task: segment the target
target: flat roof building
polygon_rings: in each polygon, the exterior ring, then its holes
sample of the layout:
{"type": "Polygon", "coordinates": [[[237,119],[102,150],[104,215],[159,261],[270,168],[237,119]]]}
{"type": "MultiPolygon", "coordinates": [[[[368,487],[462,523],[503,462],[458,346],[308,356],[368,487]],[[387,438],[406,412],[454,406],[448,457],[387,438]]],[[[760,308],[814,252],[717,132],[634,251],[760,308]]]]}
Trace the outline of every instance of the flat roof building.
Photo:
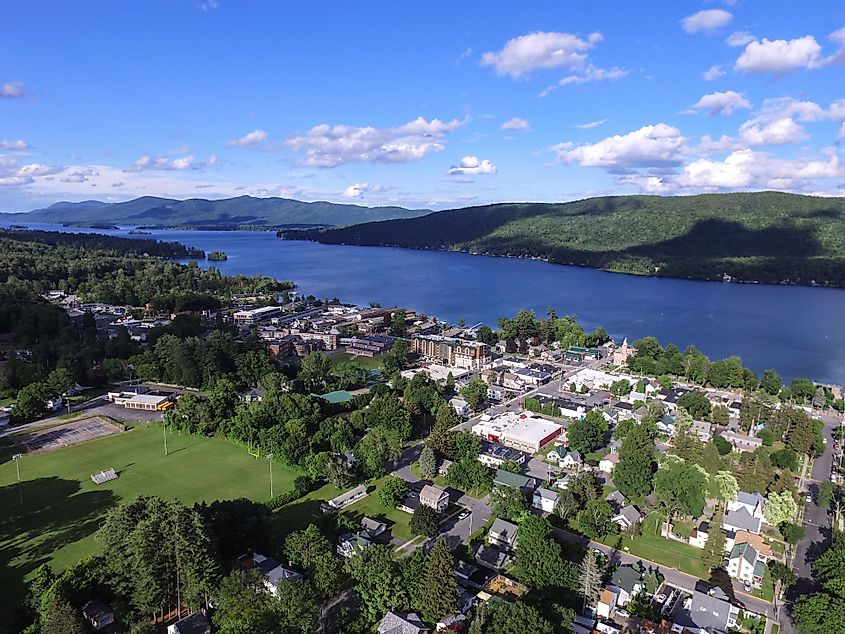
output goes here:
{"type": "Polygon", "coordinates": [[[561,434],[563,426],[531,413],[520,413],[509,412],[495,417],[482,417],[481,421],[472,427],[472,431],[483,439],[502,444],[529,453],[536,453],[543,446],[561,434]]]}
{"type": "Polygon", "coordinates": [[[283,309],[279,306],[268,306],[259,308],[236,311],[233,315],[233,319],[236,326],[241,327],[248,327],[270,319],[281,314],[283,309]]]}
{"type": "Polygon", "coordinates": [[[492,361],[491,349],[489,345],[476,341],[451,338],[435,335],[415,335],[411,341],[413,351],[425,357],[437,360],[448,366],[469,369],[479,369],[492,361]]]}

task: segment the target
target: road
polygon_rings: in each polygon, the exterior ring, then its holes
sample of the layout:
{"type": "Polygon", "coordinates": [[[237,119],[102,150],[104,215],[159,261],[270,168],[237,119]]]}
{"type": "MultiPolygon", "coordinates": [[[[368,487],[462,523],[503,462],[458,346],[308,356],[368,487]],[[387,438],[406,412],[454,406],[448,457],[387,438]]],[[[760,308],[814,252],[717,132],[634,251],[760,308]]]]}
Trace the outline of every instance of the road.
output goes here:
{"type": "MultiPolygon", "coordinates": [[[[812,563],[828,546],[831,537],[830,516],[827,510],[819,507],[815,502],[806,504],[803,515],[804,538],[797,544],[793,558],[793,566],[799,581],[788,590],[785,602],[788,613],[796,599],[801,596],[816,591],[817,586],[812,574],[812,563]]],[[[801,484],[802,488],[812,491],[814,501],[818,493],[818,485],[822,482],[829,481],[833,459],[833,432],[842,422],[842,415],[828,413],[820,414],[815,415],[825,423],[824,432],[827,442],[824,453],[814,461],[810,478],[805,478],[801,484]]],[[[794,634],[795,630],[789,618],[783,618],[783,633],[794,634]]]]}

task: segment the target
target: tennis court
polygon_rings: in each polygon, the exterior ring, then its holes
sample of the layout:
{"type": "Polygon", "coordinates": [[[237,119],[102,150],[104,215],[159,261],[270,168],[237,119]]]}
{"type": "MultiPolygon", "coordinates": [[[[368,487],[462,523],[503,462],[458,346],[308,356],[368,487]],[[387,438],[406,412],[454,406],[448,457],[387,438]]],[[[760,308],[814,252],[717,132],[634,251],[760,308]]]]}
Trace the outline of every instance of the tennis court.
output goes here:
{"type": "Polygon", "coordinates": [[[119,432],[120,428],[103,417],[91,417],[82,420],[72,421],[47,428],[26,433],[16,434],[9,437],[18,447],[27,452],[44,452],[72,445],[119,432]]]}

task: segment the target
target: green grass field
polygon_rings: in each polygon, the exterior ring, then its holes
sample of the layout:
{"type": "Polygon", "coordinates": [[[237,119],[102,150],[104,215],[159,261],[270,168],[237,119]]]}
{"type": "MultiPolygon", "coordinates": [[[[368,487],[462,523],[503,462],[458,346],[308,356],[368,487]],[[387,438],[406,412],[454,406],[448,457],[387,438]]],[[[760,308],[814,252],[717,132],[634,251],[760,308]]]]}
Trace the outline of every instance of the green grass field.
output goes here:
{"type": "Polygon", "coordinates": [[[381,368],[382,359],[382,355],[378,355],[374,357],[356,356],[343,352],[338,352],[330,355],[330,358],[333,364],[336,364],[344,362],[353,362],[369,370],[375,370],[381,368]]]}
{"type": "MultiPolygon", "coordinates": [[[[23,595],[27,578],[41,564],[48,563],[58,572],[99,550],[94,535],[108,509],[141,495],[155,495],[189,504],[199,501],[245,497],[256,500],[267,500],[269,496],[268,461],[255,459],[244,449],[222,439],[168,433],[169,456],[164,456],[162,427],[141,425],[129,431],[47,453],[24,455],[20,462],[21,488],[16,485],[16,470],[9,447],[0,449],[0,585],[4,590],[0,603],[0,622],[7,622],[8,615],[23,595]],[[90,474],[113,467],[120,477],[102,485],[93,484],[90,474]]],[[[291,488],[296,472],[279,464],[273,464],[274,493],[278,494],[291,488]]],[[[280,511],[281,519],[301,518],[307,526],[309,519],[299,501],[280,511]]],[[[309,496],[329,496],[334,492],[324,487],[309,496]]]]}

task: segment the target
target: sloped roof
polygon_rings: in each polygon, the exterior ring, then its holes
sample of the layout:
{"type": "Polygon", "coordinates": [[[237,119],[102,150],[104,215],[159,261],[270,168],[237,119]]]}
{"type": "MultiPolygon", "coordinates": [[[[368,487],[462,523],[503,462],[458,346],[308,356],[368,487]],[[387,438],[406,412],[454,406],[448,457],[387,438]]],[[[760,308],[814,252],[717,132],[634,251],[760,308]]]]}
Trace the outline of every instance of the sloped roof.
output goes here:
{"type": "Polygon", "coordinates": [[[639,571],[632,566],[628,565],[623,565],[616,570],[611,578],[611,585],[612,585],[625,590],[630,593],[632,592],[637,583],[639,583],[641,579],[641,575],[639,571]]]}
{"type": "Polygon", "coordinates": [[[400,613],[389,611],[383,618],[379,624],[377,630],[378,634],[422,634],[429,631],[419,618],[416,613],[400,613]]]}

